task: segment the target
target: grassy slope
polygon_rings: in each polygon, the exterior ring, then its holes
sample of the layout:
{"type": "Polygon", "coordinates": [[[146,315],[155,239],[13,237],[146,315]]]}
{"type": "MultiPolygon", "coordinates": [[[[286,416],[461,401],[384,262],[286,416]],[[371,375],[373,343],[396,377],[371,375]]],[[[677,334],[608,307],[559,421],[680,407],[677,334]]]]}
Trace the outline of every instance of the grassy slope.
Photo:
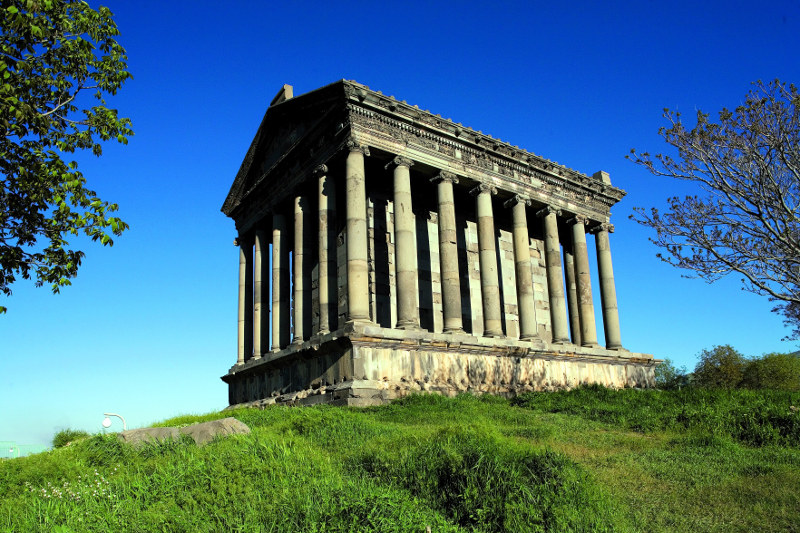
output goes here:
{"type": "MultiPolygon", "coordinates": [[[[232,413],[253,428],[253,434],[217,441],[201,448],[183,440],[134,450],[109,437],[97,436],[49,453],[0,463],[0,531],[426,531],[519,531],[800,531],[800,415],[789,406],[800,406],[799,394],[675,392],[584,389],[566,393],[530,394],[511,402],[497,398],[418,396],[380,408],[358,410],[325,407],[242,410],[232,413]]],[[[174,418],[164,425],[178,425],[230,415],[226,413],[174,418]]]]}

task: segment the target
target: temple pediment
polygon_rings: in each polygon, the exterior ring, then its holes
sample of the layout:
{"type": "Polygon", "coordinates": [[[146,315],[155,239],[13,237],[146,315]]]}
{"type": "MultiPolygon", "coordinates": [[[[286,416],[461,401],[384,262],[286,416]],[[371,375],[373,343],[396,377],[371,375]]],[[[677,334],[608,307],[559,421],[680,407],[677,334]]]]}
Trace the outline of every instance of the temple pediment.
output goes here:
{"type": "Polygon", "coordinates": [[[343,99],[339,93],[343,93],[337,83],[333,84],[296,98],[276,98],[274,102],[267,110],[241,165],[222,208],[225,215],[230,215],[248,194],[255,190],[263,180],[274,174],[280,163],[291,159],[296,156],[295,151],[307,138],[309,132],[319,133],[321,124],[335,111],[337,105],[341,106],[343,99]]]}
{"type": "Polygon", "coordinates": [[[594,219],[607,222],[612,206],[624,197],[625,191],[612,186],[607,176],[586,175],[521,148],[386,95],[353,81],[342,80],[316,90],[287,100],[281,91],[265,114],[222,208],[229,217],[248,195],[255,191],[264,180],[287,184],[297,173],[325,162],[333,152],[324,147],[341,147],[347,136],[351,136],[366,146],[389,154],[402,151],[413,155],[415,160],[436,168],[443,168],[475,181],[491,180],[503,184],[513,192],[594,219]]]}

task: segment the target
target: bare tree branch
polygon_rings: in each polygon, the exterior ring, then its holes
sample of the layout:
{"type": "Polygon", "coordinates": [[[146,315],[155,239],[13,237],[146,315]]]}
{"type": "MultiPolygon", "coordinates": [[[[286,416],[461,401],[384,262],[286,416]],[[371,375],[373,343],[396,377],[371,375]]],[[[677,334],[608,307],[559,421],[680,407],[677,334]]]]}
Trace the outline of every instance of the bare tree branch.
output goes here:
{"type": "Polygon", "coordinates": [[[656,236],[650,240],[663,250],[657,255],[666,262],[711,282],[731,273],[740,274],[746,290],[767,296],[778,303],[774,311],[782,314],[796,337],[800,336],[800,97],[795,87],[776,80],[768,83],[756,82],[742,105],[733,110],[721,109],[716,123],[709,120],[709,115],[698,111],[695,126],[687,131],[678,112],[665,110],[664,114],[669,126],[658,131],[673,151],[673,155],[631,152],[628,158],[656,175],[695,182],[707,196],[669,197],[667,210],[636,208],[632,219],[655,230],[656,236]]]}

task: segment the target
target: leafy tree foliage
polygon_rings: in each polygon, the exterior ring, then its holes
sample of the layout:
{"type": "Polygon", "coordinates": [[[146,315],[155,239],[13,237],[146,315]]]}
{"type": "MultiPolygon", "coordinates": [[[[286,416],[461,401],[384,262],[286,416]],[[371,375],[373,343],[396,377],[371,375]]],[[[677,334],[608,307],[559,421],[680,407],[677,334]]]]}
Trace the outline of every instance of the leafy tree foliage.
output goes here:
{"type": "Polygon", "coordinates": [[[99,156],[102,152],[101,142],[111,140],[125,144],[132,133],[129,119],[118,116],[117,110],[106,107],[105,96],[114,94],[131,75],[127,70],[125,50],[114,39],[119,33],[109,10],[103,7],[96,11],[83,2],[75,0],[1,0],[0,8],[0,166],[0,291],[9,296],[16,277],[29,278],[34,275],[37,287],[49,282],[56,293],[75,276],[84,253],[69,248],[68,236],[81,233],[105,245],[113,245],[112,235],[119,235],[129,226],[112,214],[118,206],[101,200],[94,191],[89,189],[75,162],[64,160],[64,156],[77,150],[88,150],[99,156]]]}
{"type": "Polygon", "coordinates": [[[657,175],[695,182],[705,194],[669,198],[667,211],[637,209],[632,219],[657,231],[653,242],[664,251],[658,255],[661,259],[711,282],[731,273],[741,274],[745,290],[765,295],[778,303],[774,310],[782,315],[796,336],[800,335],[800,96],[795,86],[776,81],[768,83],[756,82],[742,104],[733,110],[723,109],[718,113],[718,122],[713,122],[707,113],[697,111],[695,127],[687,129],[678,112],[664,110],[669,126],[660,128],[659,133],[674,150],[673,155],[640,153],[633,150],[628,158],[657,175]]]}
{"type": "MultiPolygon", "coordinates": [[[[699,360],[689,384],[707,388],[728,388],[769,389],[795,391],[800,390],[800,353],[770,353],[759,357],[747,358],[729,345],[723,345],[704,350],[699,355],[699,360]]],[[[669,374],[669,366],[665,372],[669,374]]]]}
{"type": "Polygon", "coordinates": [[[800,357],[794,354],[770,353],[759,358],[753,359],[747,363],[744,372],[742,386],[753,389],[778,389],[795,391],[800,390],[800,357]]]}
{"type": "Polygon", "coordinates": [[[694,381],[698,386],[714,388],[738,388],[742,382],[747,360],[742,354],[729,345],[716,346],[709,350],[703,350],[699,355],[699,361],[694,371],[694,381]]]}
{"type": "Polygon", "coordinates": [[[685,366],[677,367],[674,364],[668,357],[662,363],[655,368],[655,380],[657,388],[664,390],[674,390],[690,385],[690,379],[687,374],[687,370],[685,366]]]}

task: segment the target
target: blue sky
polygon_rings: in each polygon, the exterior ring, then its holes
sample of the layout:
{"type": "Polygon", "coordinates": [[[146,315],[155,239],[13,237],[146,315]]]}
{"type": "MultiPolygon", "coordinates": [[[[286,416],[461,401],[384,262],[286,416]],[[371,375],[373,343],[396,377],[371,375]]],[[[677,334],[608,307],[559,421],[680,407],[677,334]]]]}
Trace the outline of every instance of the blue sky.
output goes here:
{"type": "Polygon", "coordinates": [[[748,355],[799,349],[780,339],[789,333],[767,299],[741,291],[736,277],[709,286],[658,261],[647,229],[627,219],[634,206],[663,206],[667,196],[695,193],[687,184],[654,177],[623,158],[633,148],[655,152],[665,149],[657,133],[665,106],[691,117],[698,108],[711,113],[739,104],[755,79],[800,81],[800,5],[796,2],[637,2],[633,3],[477,2],[187,2],[105,2],[115,14],[134,77],[110,103],[132,119],[135,134],[128,146],[108,145],[102,157],[76,156],[90,186],[121,207],[119,214],[131,227],[112,249],[87,244],[85,261],[74,284],[56,296],[25,281],[16,284],[0,322],[0,439],[26,444],[48,444],[56,430],[68,427],[100,432],[103,411],[120,412],[132,428],[183,413],[209,412],[227,405],[226,387],[219,379],[236,360],[236,309],[238,260],[233,223],[219,209],[269,102],[284,82],[293,85],[296,96],[342,78],[351,79],[588,174],[604,169],[628,195],[612,210],[616,231],[611,238],[624,346],[694,368],[698,351],[727,342],[748,355]]]}

